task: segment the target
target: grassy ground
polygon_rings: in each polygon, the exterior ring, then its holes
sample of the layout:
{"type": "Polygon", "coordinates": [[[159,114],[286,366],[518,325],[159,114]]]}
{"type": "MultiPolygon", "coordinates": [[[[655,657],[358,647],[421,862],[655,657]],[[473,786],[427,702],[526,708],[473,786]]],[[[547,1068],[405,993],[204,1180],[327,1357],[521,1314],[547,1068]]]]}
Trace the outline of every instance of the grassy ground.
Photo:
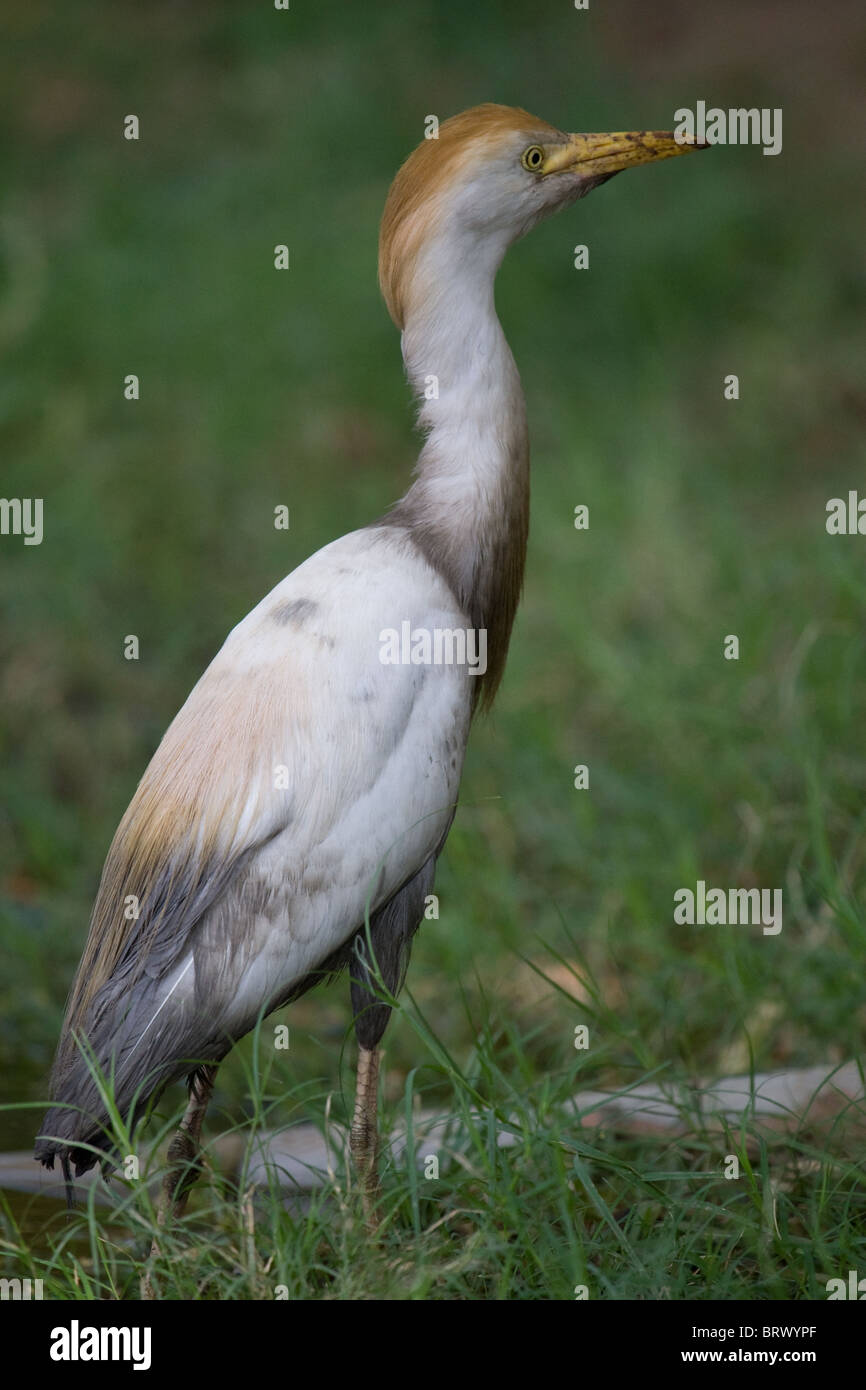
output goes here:
{"type": "MultiPolygon", "coordinates": [[[[696,101],[784,106],[784,154],[730,148],[621,177],[513,251],[499,279],[498,307],[524,378],[533,440],[533,524],[525,597],[497,710],[472,736],[460,810],[438,878],[442,914],[416,938],[407,1004],[388,1031],[386,1101],[395,1114],[416,1094],[459,1115],[481,1099],[515,1121],[521,1143],[498,1151],[484,1127],[465,1121],[466,1159],[432,1185],[389,1171],[385,1245],[372,1252],[342,1191],[327,1191],[302,1221],[269,1198],[251,1214],[242,1192],[204,1191],[164,1291],[171,1297],[269,1297],[280,1282],[296,1297],[567,1298],[583,1282],[595,1297],[822,1297],[825,1278],[863,1267],[864,1183],[841,1137],[809,1134],[754,1150],[740,1182],[721,1181],[722,1148],[705,1134],[671,1145],[577,1133],[562,1104],[579,1086],[629,1086],[661,1067],[670,1079],[845,1060],[863,1052],[865,674],[863,538],[826,535],[825,501],[864,484],[862,208],[850,167],[862,152],[845,115],[864,23],[845,5],[811,45],[807,6],[782,28],[770,6],[732,7],[731,33],[706,33],[685,14],[654,31],[635,3],[574,15],[561,5],[461,4],[290,10],[203,4],[65,10],[36,0],[6,25],[0,238],[0,427],[5,495],[45,498],[45,542],[36,548],[2,537],[2,736],[0,1069],[10,1105],[39,1101],[107,843],[161,732],[231,626],[284,574],[323,542],[372,518],[404,488],[416,447],[395,334],[376,295],[376,224],[389,178],[423,129],[423,117],[497,98],[584,130],[670,125],[675,107],[696,101]],[[783,932],[675,926],[672,893],[701,878],[714,885],[785,888],[783,932]],[[291,246],[291,272],[272,270],[274,243],[291,246]],[[126,112],[142,119],[138,144],[120,138],[126,112]],[[141,401],[123,401],[122,378],[140,374],[141,401]],[[571,268],[575,243],[590,245],[590,271],[571,268]],[[590,1024],[591,1049],[574,1051],[574,1026],[590,1024]],[[590,765],[590,790],[573,789],[574,764],[590,765]],[[291,530],[272,529],[276,504],[291,507],[291,530]],[[740,400],[722,399],[726,373],[739,374],[740,400]],[[141,660],[122,659],[127,633],[140,636],[141,660]],[[590,530],[574,531],[575,504],[590,506],[590,530]],[[740,661],[723,660],[723,639],[738,634],[740,661]]],[[[291,1009],[292,1048],[263,1083],[252,1039],[223,1068],[212,1127],[240,1124],[278,1097],[270,1123],[342,1113],[351,1084],[347,989],[339,986],[291,1009]]],[[[7,1215],[8,1274],[45,1271],[53,1297],[130,1294],[143,1213],[80,1234],[55,1212],[16,1202],[7,1215]]],[[[37,1112],[6,1113],[3,1148],[29,1144],[37,1112]]]]}

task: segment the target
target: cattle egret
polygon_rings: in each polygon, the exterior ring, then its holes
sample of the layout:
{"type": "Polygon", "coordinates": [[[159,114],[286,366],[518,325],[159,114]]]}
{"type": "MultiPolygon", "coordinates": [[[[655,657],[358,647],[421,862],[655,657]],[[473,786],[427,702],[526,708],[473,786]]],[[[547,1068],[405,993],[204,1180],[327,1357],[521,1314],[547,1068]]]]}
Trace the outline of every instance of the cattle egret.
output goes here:
{"type": "Polygon", "coordinates": [[[167,730],[116,832],[103,870],[87,942],[71,992],[52,1077],[52,1103],[37,1141],[36,1157],[50,1168],[59,1155],[67,1181],[113,1153],[108,1113],[93,1071],[109,1079],[117,1109],[132,1123],[169,1082],[186,1075],[190,1102],[169,1153],[162,1210],[179,1213],[195,1174],[202,1121],[220,1060],[260,1019],[348,964],[359,1057],[350,1144],[368,1224],[377,1221],[377,1098],[380,1042],[390,1014],[375,977],[396,995],[454,813],[470,724],[476,711],[491,704],[502,674],[523,575],[528,526],[529,456],[524,402],[517,370],[495,312],[493,282],[507,248],[536,224],[626,168],[688,152],[670,133],[566,134],[522,110],[487,103],[449,119],[405,161],[390,189],[381,225],[379,277],[387,308],[402,335],[402,352],[426,437],[409,491],[382,518],[322,548],[280,583],[235,627],[167,730]]]}

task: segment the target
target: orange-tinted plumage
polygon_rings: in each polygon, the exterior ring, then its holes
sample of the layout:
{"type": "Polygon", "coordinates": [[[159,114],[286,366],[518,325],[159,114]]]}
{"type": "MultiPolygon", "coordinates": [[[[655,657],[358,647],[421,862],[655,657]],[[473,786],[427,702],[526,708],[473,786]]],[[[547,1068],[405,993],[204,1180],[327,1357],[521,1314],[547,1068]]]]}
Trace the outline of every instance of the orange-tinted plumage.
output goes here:
{"type": "Polygon", "coordinates": [[[404,326],[407,287],[411,284],[419,243],[430,231],[458,179],[471,171],[473,164],[488,157],[504,139],[517,133],[530,141],[564,141],[564,133],[522,109],[491,103],[473,107],[440,123],[437,138],[424,139],[404,162],[391,185],[381,221],[379,253],[379,283],[385,302],[398,329],[404,326]]]}

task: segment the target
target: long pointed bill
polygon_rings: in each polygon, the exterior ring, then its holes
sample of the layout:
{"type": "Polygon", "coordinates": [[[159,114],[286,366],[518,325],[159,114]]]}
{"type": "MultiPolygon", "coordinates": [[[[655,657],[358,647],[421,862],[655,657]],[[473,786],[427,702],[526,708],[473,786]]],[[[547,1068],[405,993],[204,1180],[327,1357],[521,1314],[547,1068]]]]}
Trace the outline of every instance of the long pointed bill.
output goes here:
{"type": "Polygon", "coordinates": [[[569,170],[593,176],[609,175],[637,165],[681,155],[707,146],[686,135],[676,139],[672,132],[639,131],[629,132],[582,134],[570,135],[568,142],[551,153],[545,163],[544,174],[569,170]]]}

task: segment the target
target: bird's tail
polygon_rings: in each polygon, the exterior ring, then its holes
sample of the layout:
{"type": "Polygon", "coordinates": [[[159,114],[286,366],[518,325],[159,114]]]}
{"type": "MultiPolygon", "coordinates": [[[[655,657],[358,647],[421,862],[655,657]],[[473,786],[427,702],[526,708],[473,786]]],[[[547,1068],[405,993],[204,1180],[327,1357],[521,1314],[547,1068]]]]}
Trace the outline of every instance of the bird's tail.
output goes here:
{"type": "Polygon", "coordinates": [[[203,1062],[220,1060],[231,1043],[194,1004],[191,985],[186,990],[183,964],[168,979],[148,980],[134,992],[133,1001],[122,1013],[118,1006],[116,982],[110,981],[97,997],[83,1032],[64,1029],[50,1086],[52,1103],[45,1116],[35,1146],[35,1158],[50,1169],[58,1156],[65,1169],[72,1164],[78,1177],[103,1158],[110,1159],[120,1153],[137,1120],[170,1082],[194,1072],[203,1062]]]}

